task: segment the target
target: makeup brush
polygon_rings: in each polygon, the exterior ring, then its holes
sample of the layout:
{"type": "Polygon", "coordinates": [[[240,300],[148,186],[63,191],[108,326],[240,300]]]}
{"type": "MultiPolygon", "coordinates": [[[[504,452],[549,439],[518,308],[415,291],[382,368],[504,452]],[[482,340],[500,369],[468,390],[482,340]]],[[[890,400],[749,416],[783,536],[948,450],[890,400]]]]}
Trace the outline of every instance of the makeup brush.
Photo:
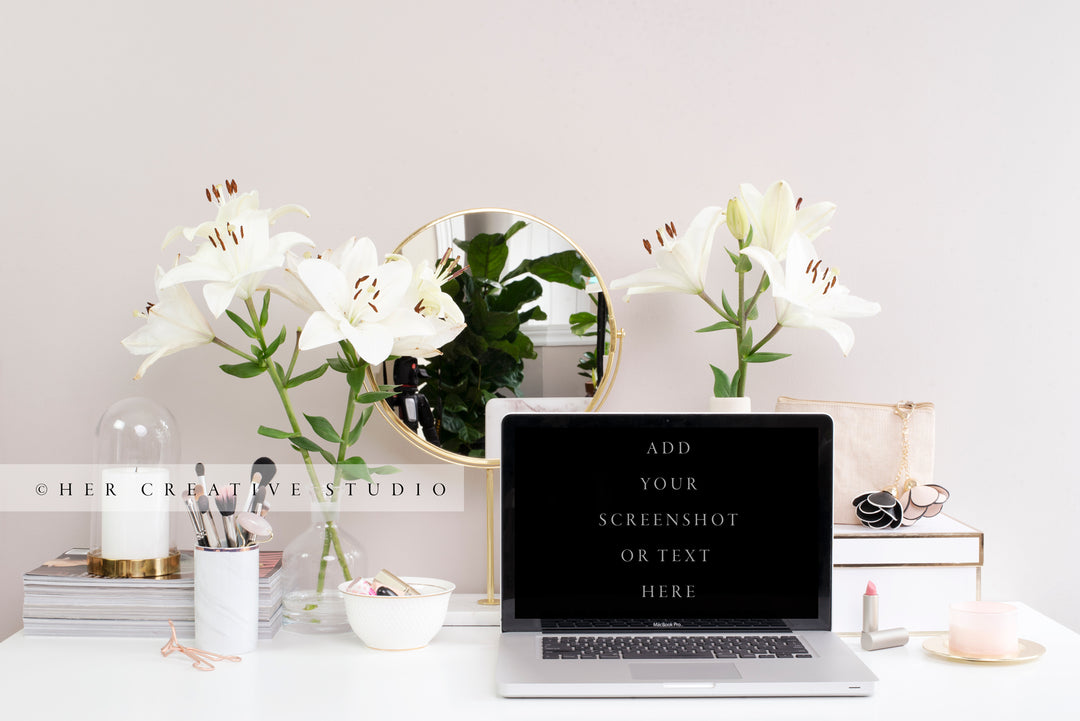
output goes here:
{"type": "Polygon", "coordinates": [[[202,485],[196,485],[194,490],[196,499],[206,533],[208,544],[211,547],[220,547],[220,543],[213,518],[210,508],[210,497],[206,495],[202,485]]]}
{"type": "Polygon", "coordinates": [[[205,480],[205,465],[201,462],[197,462],[195,466],[195,470],[198,480],[199,484],[205,488],[206,485],[205,480]]]}
{"type": "Polygon", "coordinates": [[[261,515],[263,505],[267,503],[268,491],[269,491],[267,479],[261,478],[259,473],[255,473],[255,477],[260,479],[255,492],[255,496],[250,511],[256,515],[261,515]]]}
{"type": "MultiPolygon", "coordinates": [[[[255,471],[252,476],[247,498],[243,505],[239,508],[241,513],[252,513],[256,502],[256,496],[262,480],[262,473],[255,471]]],[[[245,530],[241,527],[238,531],[238,536],[240,545],[248,545],[249,537],[245,530]]]]}
{"type": "Polygon", "coordinates": [[[257,516],[264,516],[269,509],[266,497],[267,495],[267,487],[261,484],[256,493],[252,513],[257,516]]]}
{"type": "Polygon", "coordinates": [[[249,512],[253,512],[254,497],[260,483],[269,483],[276,473],[276,467],[273,461],[267,457],[260,457],[253,463],[251,471],[251,484],[246,498],[241,510],[249,512]]]}
{"type": "Polygon", "coordinates": [[[222,519],[222,524],[227,542],[229,547],[238,547],[240,544],[237,537],[237,531],[233,514],[235,513],[237,500],[234,492],[231,486],[226,486],[221,496],[217,498],[217,503],[218,511],[222,519]]]}
{"type": "Polygon", "coordinates": [[[185,495],[184,502],[189,514],[195,533],[196,544],[203,547],[208,547],[208,543],[206,534],[197,505],[196,499],[189,495],[185,495]]]}

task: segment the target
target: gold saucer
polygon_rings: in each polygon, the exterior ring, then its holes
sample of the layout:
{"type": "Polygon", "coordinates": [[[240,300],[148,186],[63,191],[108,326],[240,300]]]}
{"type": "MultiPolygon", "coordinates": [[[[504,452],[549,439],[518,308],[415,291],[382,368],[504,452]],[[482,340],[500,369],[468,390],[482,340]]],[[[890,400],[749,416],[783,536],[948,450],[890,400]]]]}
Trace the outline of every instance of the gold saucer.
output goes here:
{"type": "Polygon", "coordinates": [[[923,644],[923,648],[932,655],[949,660],[964,662],[985,663],[1021,663],[1035,660],[1042,656],[1046,650],[1041,644],[1025,639],[1019,639],[1017,655],[1008,657],[992,658],[982,658],[962,656],[951,653],[948,646],[948,634],[928,637],[923,644]]]}

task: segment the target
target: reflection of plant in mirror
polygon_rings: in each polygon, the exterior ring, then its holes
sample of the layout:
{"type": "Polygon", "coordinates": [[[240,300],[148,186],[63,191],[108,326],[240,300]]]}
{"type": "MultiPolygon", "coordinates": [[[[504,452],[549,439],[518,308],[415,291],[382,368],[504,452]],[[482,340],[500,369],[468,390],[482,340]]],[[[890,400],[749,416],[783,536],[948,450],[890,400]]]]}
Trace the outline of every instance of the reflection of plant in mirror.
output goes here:
{"type": "Polygon", "coordinates": [[[527,224],[519,220],[503,233],[481,233],[469,240],[454,242],[464,253],[469,272],[447,283],[444,288],[464,314],[466,327],[456,339],[442,348],[442,354],[430,360],[426,395],[436,400],[435,416],[440,421],[440,446],[450,452],[478,457],[484,456],[485,404],[493,398],[503,397],[503,390],[518,396],[524,377],[524,360],[538,357],[533,342],[522,330],[521,325],[530,320],[544,320],[547,316],[536,302],[544,291],[538,279],[582,289],[592,272],[578,252],[569,250],[527,260],[503,274],[509,255],[508,241],[527,224]]]}
{"type": "MultiPolygon", "coordinates": [[[[570,329],[573,334],[583,338],[596,336],[597,317],[595,313],[584,311],[570,315],[570,329]]],[[[582,354],[577,363],[578,375],[586,378],[591,385],[589,393],[594,392],[597,382],[597,372],[598,364],[595,350],[589,350],[582,354]]],[[[610,350],[610,343],[605,341],[604,348],[605,354],[610,350]]],[[[590,297],[595,305],[596,300],[590,297]]]]}
{"type": "Polygon", "coordinates": [[[837,283],[836,273],[822,262],[811,243],[826,230],[836,207],[831,203],[817,203],[804,208],[784,181],[777,181],[762,194],[749,184],[740,185],[742,199],[734,198],[725,207],[706,207],[696,216],[684,237],[677,239],[673,223],[665,227],[668,241],[657,231],[658,247],[654,249],[648,239],[643,242],[648,253],[657,255],[658,266],[612,281],[611,288],[627,287],[627,296],[640,293],[677,292],[700,296],[722,319],[696,332],[734,330],[739,368],[729,377],[722,369],[712,366],[715,397],[745,396],[748,364],[772,362],[791,355],[760,351],[784,327],[818,328],[834,337],[846,357],[855,341],[851,328],[839,318],[869,317],[880,311],[880,305],[851,295],[846,287],[837,283]],[[725,248],[738,276],[738,299],[734,305],[722,290],[719,305],[704,290],[713,236],[724,221],[738,245],[737,252],[725,248]],[[777,324],[756,344],[750,323],[758,317],[757,301],[771,285],[777,324]],[[745,276],[753,270],[753,260],[764,269],[754,293],[748,297],[745,276]]]}

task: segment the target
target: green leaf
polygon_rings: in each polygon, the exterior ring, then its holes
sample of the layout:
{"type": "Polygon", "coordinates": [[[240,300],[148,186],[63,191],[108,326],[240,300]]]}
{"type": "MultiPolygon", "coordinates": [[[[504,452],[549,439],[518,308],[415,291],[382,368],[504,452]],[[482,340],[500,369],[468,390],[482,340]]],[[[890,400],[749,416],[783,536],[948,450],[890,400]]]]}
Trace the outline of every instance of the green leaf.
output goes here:
{"type": "Polygon", "coordinates": [[[264,357],[270,357],[281,345],[285,340],[287,336],[286,328],[283,326],[277,337],[268,345],[264,354],[264,357]]]}
{"type": "Polygon", "coordinates": [[[265,328],[269,320],[269,308],[271,292],[267,290],[264,295],[260,314],[259,315],[259,322],[261,327],[265,328]]]}
{"type": "Polygon", "coordinates": [[[369,467],[370,473],[374,475],[388,475],[400,473],[402,469],[389,465],[381,465],[383,466],[369,467]]]}
{"type": "Polygon", "coordinates": [[[725,247],[725,251],[727,252],[735,267],[736,272],[743,273],[749,272],[752,268],[752,262],[748,256],[741,254],[737,254],[725,247]]]}
{"type": "Polygon", "coordinates": [[[505,337],[517,330],[519,324],[517,312],[506,312],[482,310],[478,309],[470,326],[475,332],[489,339],[497,339],[505,337]]]}
{"type": "Polygon", "coordinates": [[[503,234],[478,234],[472,240],[457,242],[466,254],[466,263],[469,267],[469,273],[474,279],[495,281],[499,279],[509,254],[506,239],[503,234]]]}
{"type": "Polygon", "coordinates": [[[734,324],[726,321],[722,321],[712,325],[694,331],[698,333],[712,332],[721,330],[734,329],[738,327],[734,324]]]}
{"type": "Polygon", "coordinates": [[[752,225],[748,230],[746,238],[740,243],[740,248],[744,249],[750,246],[752,243],[754,232],[752,225]]]}
{"type": "Polygon", "coordinates": [[[374,405],[369,405],[361,414],[359,420],[349,434],[346,440],[346,444],[351,447],[358,441],[364,427],[369,420],[374,410],[374,405]]]}
{"type": "Polygon", "coordinates": [[[580,337],[584,337],[588,334],[595,335],[595,332],[590,332],[596,324],[597,319],[595,314],[585,311],[570,314],[569,320],[571,332],[580,337]]]}
{"type": "Polygon", "coordinates": [[[361,368],[357,369],[354,369],[347,372],[347,383],[354,393],[359,393],[362,391],[366,378],[366,368],[361,368]]]}
{"type": "Polygon", "coordinates": [[[326,372],[329,367],[329,363],[325,363],[313,370],[292,378],[286,382],[285,387],[288,389],[294,388],[302,384],[320,377],[326,372]]]}
{"type": "Polygon", "coordinates": [[[586,284],[586,279],[591,273],[588,266],[578,252],[574,250],[568,250],[532,259],[527,259],[504,277],[503,281],[521,274],[530,273],[545,281],[567,285],[582,290],[586,284]]]}
{"type": "Polygon", "coordinates": [[[289,438],[293,445],[300,449],[312,452],[323,452],[323,449],[315,442],[301,435],[296,435],[289,438]]]}
{"type": "Polygon", "coordinates": [[[257,431],[258,434],[268,437],[278,439],[288,439],[294,437],[294,432],[290,431],[284,431],[260,425],[257,431]]]}
{"type": "Polygon", "coordinates": [[[253,339],[257,339],[258,336],[255,330],[250,325],[234,312],[230,310],[226,310],[227,315],[242,331],[247,336],[253,339]]]}
{"type": "Polygon", "coordinates": [[[733,318],[737,318],[738,314],[733,310],[727,298],[726,299],[726,294],[722,289],[721,296],[723,309],[727,312],[729,316],[733,318]]]}
{"type": "Polygon", "coordinates": [[[224,364],[219,366],[220,369],[229,375],[240,378],[251,378],[259,375],[267,369],[264,366],[253,362],[245,362],[238,364],[224,364]]]}
{"type": "Polygon", "coordinates": [[[336,464],[338,468],[342,470],[342,475],[349,480],[361,480],[371,481],[371,472],[363,458],[355,456],[346,459],[336,464]]]}
{"type": "Polygon", "coordinates": [[[398,394],[392,391],[388,392],[384,391],[369,391],[371,392],[362,393],[357,396],[356,402],[363,404],[368,404],[373,403],[390,398],[398,394]]]}
{"type": "Polygon", "coordinates": [[[342,439],[328,419],[321,416],[315,416],[304,414],[304,416],[315,432],[319,437],[331,443],[341,443],[342,439]]]}
{"type": "Polygon", "coordinates": [[[747,320],[757,320],[759,314],[756,302],[755,305],[748,311],[746,316],[747,320]]]}
{"type": "Polygon", "coordinates": [[[762,363],[776,361],[790,356],[792,354],[786,353],[779,353],[757,352],[745,358],[746,362],[755,363],[762,363]]]}
{"type": "Polygon", "coordinates": [[[514,235],[526,226],[526,221],[520,220],[511,225],[503,235],[504,239],[507,241],[514,235]]]}
{"type": "Polygon", "coordinates": [[[341,373],[348,373],[351,369],[349,365],[344,360],[339,357],[327,359],[327,363],[330,368],[341,373]]]}
{"type": "Polygon", "coordinates": [[[519,325],[532,320],[542,321],[547,319],[547,314],[543,311],[539,305],[535,305],[518,314],[518,321],[519,325]]]}
{"type": "Polygon", "coordinates": [[[734,396],[732,382],[724,371],[710,364],[712,370],[714,375],[714,396],[718,398],[726,398],[734,396]]]}
{"type": "Polygon", "coordinates": [[[490,343],[491,348],[507,354],[516,361],[518,361],[524,358],[535,359],[537,356],[534,345],[530,338],[524,333],[518,332],[513,341],[501,340],[495,340],[490,343]]]}
{"type": "Polygon", "coordinates": [[[489,305],[492,310],[506,312],[520,310],[524,305],[541,297],[543,293],[543,288],[539,281],[531,277],[527,277],[505,285],[498,294],[489,295],[489,305]]]}

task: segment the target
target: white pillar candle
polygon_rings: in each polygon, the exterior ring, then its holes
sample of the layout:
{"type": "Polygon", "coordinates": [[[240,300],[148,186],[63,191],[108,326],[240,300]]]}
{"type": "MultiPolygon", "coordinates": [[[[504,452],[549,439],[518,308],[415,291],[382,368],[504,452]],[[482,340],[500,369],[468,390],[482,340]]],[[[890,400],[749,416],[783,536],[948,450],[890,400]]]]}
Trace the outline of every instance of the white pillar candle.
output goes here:
{"type": "Polygon", "coordinates": [[[170,553],[169,497],[165,494],[170,472],[165,468],[155,467],[115,467],[102,469],[102,485],[97,491],[101,501],[101,557],[112,560],[137,560],[166,558],[170,553]]]}
{"type": "Polygon", "coordinates": [[[972,601],[951,604],[948,643],[949,651],[954,655],[969,658],[1005,658],[1016,656],[1018,652],[1017,608],[1009,604],[996,602],[972,601]]]}

